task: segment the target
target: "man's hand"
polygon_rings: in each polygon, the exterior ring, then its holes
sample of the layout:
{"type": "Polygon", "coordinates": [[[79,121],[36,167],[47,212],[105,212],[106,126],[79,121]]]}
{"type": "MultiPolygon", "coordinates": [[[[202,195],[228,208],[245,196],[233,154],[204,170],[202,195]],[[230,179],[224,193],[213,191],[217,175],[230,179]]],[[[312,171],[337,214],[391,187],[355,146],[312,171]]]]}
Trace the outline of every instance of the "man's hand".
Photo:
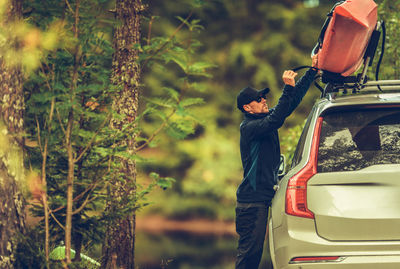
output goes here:
{"type": "Polygon", "coordinates": [[[282,76],[283,81],[286,85],[295,86],[295,78],[297,75],[297,73],[291,70],[285,70],[282,76]]]}
{"type": "Polygon", "coordinates": [[[318,54],[316,54],[311,57],[312,59],[312,67],[316,67],[317,69],[318,65],[318,54]]]}

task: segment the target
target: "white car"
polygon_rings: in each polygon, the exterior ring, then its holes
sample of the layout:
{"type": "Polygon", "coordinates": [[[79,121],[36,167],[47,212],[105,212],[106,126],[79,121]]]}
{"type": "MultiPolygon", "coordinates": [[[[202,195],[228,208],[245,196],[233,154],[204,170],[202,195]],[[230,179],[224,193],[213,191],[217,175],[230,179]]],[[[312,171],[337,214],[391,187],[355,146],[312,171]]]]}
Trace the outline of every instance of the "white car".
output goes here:
{"type": "Polygon", "coordinates": [[[289,170],[280,180],[270,209],[268,237],[271,257],[275,269],[288,268],[304,269],[311,268],[340,268],[363,269],[400,268],[400,81],[377,81],[358,86],[361,90],[354,94],[343,94],[347,87],[337,88],[318,101],[312,109],[301,136],[289,170]],[[377,90],[378,83],[384,92],[377,90]]]}

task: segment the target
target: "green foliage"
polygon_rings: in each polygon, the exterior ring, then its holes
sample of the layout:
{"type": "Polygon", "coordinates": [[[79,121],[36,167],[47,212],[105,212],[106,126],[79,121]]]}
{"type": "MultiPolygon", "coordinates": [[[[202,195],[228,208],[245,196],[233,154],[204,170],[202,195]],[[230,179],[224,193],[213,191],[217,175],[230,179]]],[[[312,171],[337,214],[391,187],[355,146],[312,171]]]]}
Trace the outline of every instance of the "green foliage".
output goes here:
{"type": "MultiPolygon", "coordinates": [[[[280,95],[282,70],[310,63],[309,55],[332,3],[324,0],[318,7],[306,8],[301,1],[231,1],[227,0],[207,1],[202,0],[152,1],[143,21],[142,41],[134,47],[140,51],[139,61],[142,71],[139,112],[135,122],[125,125],[120,133],[109,127],[109,118],[121,118],[111,108],[112,99],[117,89],[110,84],[112,52],[112,29],[116,24],[110,11],[114,1],[102,0],[81,0],[78,38],[74,37],[73,30],[75,1],[62,2],[54,0],[46,1],[28,0],[23,3],[27,13],[24,25],[1,29],[0,41],[8,40],[14,28],[21,34],[17,42],[35,45],[19,54],[14,51],[8,58],[24,59],[32,73],[25,85],[26,107],[25,119],[27,140],[37,141],[37,146],[27,149],[29,156],[28,164],[34,171],[41,171],[43,146],[48,143],[46,174],[49,204],[53,215],[50,223],[51,243],[54,247],[63,237],[62,225],[65,221],[67,158],[65,131],[69,113],[73,112],[72,144],[76,161],[75,169],[74,210],[82,209],[73,216],[73,237],[82,236],[82,244],[86,250],[102,241],[104,221],[120,217],[151,204],[146,211],[180,219],[200,216],[215,219],[234,219],[235,190],[242,179],[239,149],[239,125],[243,115],[236,109],[236,95],[240,89],[249,85],[256,88],[271,87],[267,102],[272,107],[280,95]],[[106,202],[110,176],[115,175],[122,180],[120,158],[138,163],[138,184],[129,186],[137,192],[120,199],[127,207],[117,209],[108,215],[102,213],[106,202]],[[136,140],[136,152],[128,152],[124,141],[133,136],[136,140]],[[76,88],[72,76],[77,62],[78,76],[76,88]]],[[[380,18],[386,20],[388,31],[386,52],[381,70],[381,78],[395,79],[400,71],[397,47],[399,40],[399,1],[378,0],[380,18]]],[[[320,92],[313,87],[280,132],[282,153],[290,160],[295,148],[305,118],[320,92]]],[[[33,255],[19,258],[21,267],[28,268],[34,258],[43,266],[42,234],[28,234],[34,241],[26,241],[21,249],[33,255]]],[[[43,207],[34,205],[33,210],[37,216],[43,216],[43,207]]],[[[0,42],[2,51],[7,50],[7,43],[0,42]]]]}
{"type": "Polygon", "coordinates": [[[215,128],[213,133],[210,127],[203,139],[208,142],[198,141],[186,141],[178,145],[178,149],[183,151],[193,159],[200,159],[201,161],[193,164],[187,172],[186,179],[182,185],[184,192],[190,195],[198,195],[214,199],[223,202],[233,204],[236,197],[237,182],[240,180],[241,170],[239,149],[236,140],[231,138],[223,133],[219,133],[215,128]]]}
{"type": "Polygon", "coordinates": [[[47,29],[41,29],[19,18],[13,18],[5,23],[5,18],[10,4],[8,0],[0,2],[0,51],[1,59],[9,65],[14,65],[21,66],[26,76],[29,75],[39,67],[42,59],[49,53],[60,46],[60,37],[64,35],[62,24],[58,21],[49,22],[47,29]]]}
{"type": "MultiPolygon", "coordinates": [[[[167,134],[174,139],[184,139],[189,135],[194,133],[196,125],[201,121],[191,112],[191,107],[203,104],[203,99],[195,96],[199,89],[198,84],[202,77],[210,78],[211,76],[208,70],[216,65],[197,59],[196,53],[201,43],[192,36],[197,32],[203,28],[196,19],[177,17],[181,23],[171,35],[166,37],[160,36],[152,37],[152,32],[147,33],[146,44],[137,48],[141,51],[140,59],[145,72],[145,76],[155,77],[160,72],[171,71],[171,74],[174,78],[174,82],[164,84],[157,87],[153,87],[152,83],[146,84],[150,90],[158,88],[162,91],[156,91],[144,100],[148,102],[142,105],[143,115],[139,115],[139,118],[144,118],[145,122],[138,122],[139,128],[143,131],[140,138],[146,145],[154,142],[152,133],[157,132],[165,128],[167,134]],[[146,121],[153,126],[155,122],[159,122],[159,129],[149,131],[146,121]],[[151,68],[151,72],[147,71],[147,68],[151,68]],[[184,30],[179,30],[183,27],[187,28],[184,30]]],[[[153,17],[148,20],[152,23],[157,19],[153,17]]]]}
{"type": "MultiPolygon", "coordinates": [[[[112,9],[112,1],[84,0],[81,5],[80,30],[78,39],[74,38],[72,32],[73,19],[71,11],[62,1],[25,1],[25,9],[32,11],[25,20],[45,33],[55,24],[63,26],[58,37],[62,40],[58,51],[42,54],[43,66],[26,82],[26,117],[27,139],[40,142],[41,147],[48,141],[47,171],[49,202],[55,217],[63,224],[65,216],[67,161],[64,132],[70,110],[74,114],[73,147],[76,157],[82,155],[75,168],[76,182],[74,197],[78,197],[74,209],[85,206],[73,221],[76,234],[84,233],[84,244],[88,246],[98,241],[102,234],[102,221],[121,216],[150,204],[149,211],[162,212],[171,217],[182,218],[199,215],[211,218],[232,219],[236,188],[242,178],[239,148],[239,125],[243,115],[236,109],[236,96],[239,90],[249,85],[256,88],[271,87],[268,102],[271,108],[280,96],[282,70],[311,63],[309,55],[332,3],[328,1],[321,1],[319,7],[307,8],[299,1],[234,1],[222,0],[214,1],[192,0],[167,1],[155,0],[150,3],[143,25],[142,42],[134,47],[140,51],[139,61],[142,75],[138,114],[136,121],[117,132],[109,127],[109,119],[119,117],[111,109],[111,102],[116,90],[109,82],[111,68],[113,15],[108,10],[112,9]],[[137,162],[139,171],[136,195],[125,197],[128,207],[109,216],[97,213],[104,208],[109,176],[118,172],[120,158],[137,162]],[[78,84],[71,95],[75,49],[79,47],[78,84]],[[135,136],[137,152],[130,153],[121,141],[135,136]],[[55,109],[50,120],[52,102],[55,109]]],[[[380,0],[379,15],[386,20],[388,28],[387,50],[381,70],[382,78],[399,77],[398,44],[398,1],[380,0]]],[[[312,87],[294,114],[289,118],[280,132],[282,151],[290,161],[305,118],[320,92],[312,87]]],[[[28,149],[30,166],[39,171],[42,163],[41,150],[39,146],[28,149]]],[[[62,230],[52,218],[51,227],[53,243],[61,239],[62,230]]],[[[75,1],[68,1],[73,9],[75,1]]],[[[35,208],[40,216],[42,208],[35,208]]]]}
{"type": "Polygon", "coordinates": [[[35,228],[36,229],[28,229],[25,233],[25,235],[19,234],[18,237],[18,241],[17,248],[15,254],[16,261],[14,265],[16,269],[23,269],[27,268],[36,269],[41,269],[45,268],[46,263],[44,249],[43,233],[39,229],[35,228]]]}
{"type": "MultiPolygon", "coordinates": [[[[201,47],[198,47],[197,57],[208,59],[218,67],[212,69],[212,78],[205,81],[197,81],[197,92],[205,99],[205,104],[194,108],[194,114],[204,125],[195,125],[194,133],[188,136],[186,140],[177,142],[163,136],[159,139],[159,147],[148,151],[143,151],[143,155],[152,157],[151,162],[140,164],[142,171],[156,171],[164,176],[173,176],[177,180],[173,186],[174,196],[182,196],[182,203],[176,211],[190,213],[184,209],[189,197],[193,200],[206,201],[222,205],[225,212],[234,212],[236,189],[242,178],[242,172],[239,149],[239,125],[243,117],[236,107],[236,96],[240,89],[249,85],[256,88],[271,87],[267,102],[272,108],[281,93],[281,73],[286,69],[311,63],[310,53],[317,40],[321,27],[332,4],[328,1],[318,7],[307,8],[297,1],[218,1],[205,1],[201,9],[194,10],[194,18],[199,19],[205,31],[200,32],[201,47]]],[[[294,150],[300,130],[300,126],[316,99],[320,94],[318,90],[312,87],[294,114],[289,118],[280,132],[282,152],[289,157],[294,150]]],[[[160,17],[153,21],[152,33],[173,33],[174,27],[178,22],[162,15],[167,13],[180,14],[180,18],[186,18],[183,11],[193,1],[185,0],[170,2],[155,0],[150,7],[152,15],[160,17]]],[[[160,92],[166,85],[170,88],[179,81],[178,75],[169,68],[160,69],[152,64],[152,71],[143,73],[144,83],[153,90],[142,92],[146,97],[160,92]]],[[[171,217],[170,203],[155,203],[152,208],[164,206],[165,214],[171,217]]],[[[178,72],[184,72],[186,61],[178,57],[178,72]]],[[[144,131],[154,122],[153,118],[145,117],[144,131]]],[[[219,208],[214,206],[215,215],[224,215],[219,208]]],[[[180,34],[187,37],[185,33],[180,34]]]]}
{"type": "MultiPolygon", "coordinates": [[[[17,240],[18,240],[17,248],[15,254],[16,260],[14,264],[14,268],[19,269],[42,269],[46,268],[57,269],[65,268],[60,260],[56,258],[55,251],[57,248],[53,245],[50,247],[54,250],[50,256],[50,259],[48,264],[45,259],[44,244],[43,238],[44,236],[44,231],[39,227],[34,227],[32,228],[28,228],[24,235],[18,234],[17,240]]],[[[82,261],[76,261],[71,264],[68,268],[99,268],[93,260],[83,255],[82,261]]],[[[61,253],[60,254],[65,256],[65,252],[61,253]]]]}
{"type": "Polygon", "coordinates": [[[287,161],[286,162],[286,167],[290,167],[290,161],[292,160],[297,144],[306,121],[303,122],[303,123],[293,127],[287,130],[284,134],[280,134],[281,150],[287,161]]]}
{"type": "MultiPolygon", "coordinates": [[[[175,179],[154,172],[150,174],[150,180],[137,185],[134,181],[128,188],[135,190],[120,198],[124,207],[102,213],[108,198],[106,195],[111,176],[121,180],[125,178],[121,171],[121,159],[130,160],[138,163],[147,162],[146,158],[139,156],[137,152],[157,145],[157,136],[167,135],[173,139],[183,139],[194,132],[200,121],[192,112],[193,108],[204,103],[203,99],[198,97],[196,93],[202,90],[200,84],[205,78],[209,78],[208,69],[214,66],[201,59],[197,61],[196,52],[201,43],[193,38],[202,28],[198,20],[187,18],[179,18],[181,25],[177,29],[177,35],[151,37],[150,32],[144,44],[138,44],[137,49],[141,51],[140,62],[144,70],[170,70],[173,75],[178,74],[177,80],[173,83],[164,85],[147,97],[140,107],[141,111],[134,122],[124,125],[121,131],[110,127],[110,118],[124,117],[112,111],[111,103],[116,90],[110,83],[112,52],[110,37],[112,28],[106,15],[107,1],[86,0],[81,2],[79,13],[78,38],[74,37],[75,18],[73,11],[76,3],[69,0],[67,7],[51,1],[42,5],[34,0],[25,3],[27,9],[33,9],[28,20],[42,29],[50,27],[52,21],[63,18],[64,46],[47,56],[40,67],[25,84],[26,100],[26,111],[25,118],[27,138],[31,141],[37,141],[37,146],[28,149],[30,167],[39,172],[43,167],[44,157],[46,161],[45,170],[47,185],[46,193],[51,214],[50,225],[51,244],[58,244],[63,239],[67,200],[68,150],[67,132],[68,124],[72,122],[71,140],[74,162],[74,192],[72,240],[74,248],[79,248],[83,245],[87,248],[102,241],[105,223],[124,216],[149,204],[146,198],[154,188],[166,189],[171,187],[175,179]],[[128,152],[126,142],[132,136],[136,137],[136,152],[128,152]]],[[[43,205],[34,204],[32,210],[35,216],[43,217],[43,205]]],[[[145,84],[142,88],[147,88],[151,93],[152,87],[145,84]]],[[[42,221],[39,226],[44,227],[42,221]]]]}
{"type": "MultiPolygon", "coordinates": [[[[96,20],[104,11],[98,1],[89,0],[83,1],[80,10],[79,39],[72,38],[75,18],[69,7],[48,2],[42,5],[35,1],[25,2],[26,8],[34,10],[29,18],[30,22],[46,30],[52,21],[63,15],[63,25],[65,33],[64,46],[46,57],[38,71],[33,74],[25,84],[26,100],[26,109],[25,118],[27,138],[32,141],[37,141],[37,146],[29,149],[29,165],[38,172],[42,170],[44,150],[47,146],[46,171],[48,204],[51,211],[50,228],[51,244],[58,244],[64,237],[64,231],[66,208],[66,198],[68,166],[68,160],[66,135],[67,123],[73,120],[71,140],[75,165],[74,170],[75,179],[74,192],[73,221],[72,238],[76,249],[83,245],[88,246],[101,242],[103,230],[98,212],[104,206],[103,193],[109,169],[109,155],[119,149],[109,149],[115,136],[108,126],[110,115],[108,107],[114,90],[109,85],[112,49],[110,41],[105,38],[105,27],[96,20]],[[77,71],[77,78],[75,81],[72,74],[77,71]]],[[[34,205],[32,211],[37,216],[44,216],[43,206],[34,205]]],[[[70,5],[75,5],[74,1],[69,1],[70,5]]],[[[44,223],[40,222],[42,229],[44,223]]]]}
{"type": "Polygon", "coordinates": [[[151,172],[149,176],[150,176],[152,182],[145,187],[139,184],[135,185],[139,190],[135,195],[134,200],[135,198],[135,209],[139,209],[139,210],[148,205],[152,203],[150,202],[149,202],[147,198],[148,194],[154,191],[155,187],[158,187],[163,190],[170,188],[175,181],[175,179],[170,177],[162,177],[158,174],[154,172],[151,172]]]}

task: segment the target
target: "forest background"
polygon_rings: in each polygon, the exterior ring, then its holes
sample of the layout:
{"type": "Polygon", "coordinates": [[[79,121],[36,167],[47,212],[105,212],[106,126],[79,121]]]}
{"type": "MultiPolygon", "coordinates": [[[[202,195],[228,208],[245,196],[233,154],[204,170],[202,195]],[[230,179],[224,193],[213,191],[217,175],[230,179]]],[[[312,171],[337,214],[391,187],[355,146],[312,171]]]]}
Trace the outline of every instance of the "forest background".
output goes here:
{"type": "MultiPolygon", "coordinates": [[[[311,63],[310,54],[328,12],[337,1],[328,0],[312,1],[295,1],[291,0],[279,1],[269,0],[225,1],[208,1],[201,9],[194,10],[194,16],[204,28],[196,37],[202,44],[197,56],[216,65],[211,72],[212,78],[200,82],[204,90],[197,95],[204,99],[204,104],[195,108],[195,113],[202,124],[196,125],[195,132],[184,140],[170,140],[166,137],[161,138],[159,147],[144,151],[143,156],[151,158],[151,162],[146,162],[141,165],[141,172],[157,171],[164,176],[171,176],[177,180],[171,189],[166,191],[158,190],[149,196],[153,204],[143,210],[144,214],[155,213],[178,219],[196,217],[231,220],[234,218],[234,210],[236,190],[242,179],[242,173],[239,148],[239,126],[243,115],[236,109],[236,97],[239,90],[249,85],[257,89],[268,87],[272,90],[266,99],[269,107],[275,106],[281,93],[282,84],[281,75],[284,70],[311,63]]],[[[280,130],[281,151],[289,165],[305,120],[314,103],[320,97],[320,92],[313,84],[302,102],[280,130]]],[[[394,16],[398,2],[375,1],[380,4],[380,19],[385,19],[389,29],[386,44],[386,55],[391,55],[389,51],[393,51],[394,58],[386,57],[381,67],[380,78],[399,77],[398,53],[393,50],[398,37],[394,28],[398,23],[394,16]]],[[[151,14],[161,16],[154,31],[172,32],[178,21],[169,14],[178,14],[183,17],[188,12],[184,2],[152,1],[150,5],[151,14]]],[[[144,75],[144,84],[150,86],[150,91],[156,94],[166,81],[170,84],[177,80],[173,72],[160,72],[154,70],[144,75]]],[[[373,66],[370,70],[369,77],[374,78],[377,55],[373,66]]],[[[143,91],[147,97],[151,92],[143,91]]],[[[305,72],[300,71],[298,78],[305,72]]]]}
{"type": "MultiPolygon", "coordinates": [[[[145,1],[141,15],[141,42],[133,48],[139,52],[137,63],[141,66],[138,114],[137,119],[118,133],[108,126],[110,118],[119,119],[111,108],[112,98],[116,91],[111,82],[114,26],[115,2],[106,0],[58,1],[42,1],[28,0],[23,2],[24,27],[17,27],[14,34],[23,36],[24,46],[23,54],[12,50],[5,41],[1,43],[3,57],[22,65],[25,71],[24,84],[25,111],[24,126],[26,142],[24,152],[28,184],[36,186],[28,198],[34,215],[43,218],[43,204],[51,209],[49,242],[53,247],[60,244],[63,239],[67,200],[69,149],[75,151],[74,169],[75,175],[72,238],[75,249],[88,248],[101,242],[107,220],[124,216],[133,210],[141,217],[154,214],[177,220],[198,218],[229,221],[234,220],[235,191],[242,178],[238,127],[243,117],[236,107],[236,97],[239,90],[247,86],[272,88],[267,101],[270,107],[277,103],[282,87],[281,75],[284,70],[311,63],[310,53],[316,42],[327,13],[336,1],[328,0],[313,1],[287,0],[248,0],[244,1],[214,0],[145,1]],[[118,157],[137,163],[136,181],[132,187],[135,191],[122,200],[126,207],[112,212],[102,213],[108,202],[112,174],[118,170],[118,157]],[[138,151],[129,156],[123,141],[132,137],[136,138],[138,151]],[[38,175],[42,179],[47,177],[47,189],[36,188],[38,175]],[[69,120],[75,117],[75,125],[71,127],[72,136],[65,142],[69,120]],[[49,201],[43,203],[43,191],[49,201]]],[[[399,54],[397,50],[399,1],[381,0],[379,13],[388,23],[387,53],[392,56],[384,60],[380,78],[399,78],[399,54]]],[[[307,114],[320,93],[313,85],[301,104],[280,129],[281,150],[289,163],[307,114]]],[[[38,227],[27,236],[43,250],[44,224],[41,220],[38,227]]],[[[20,267],[26,261],[26,252],[31,247],[34,260],[44,256],[28,244],[19,248],[20,267]]],[[[11,34],[2,28],[3,41],[11,34]]],[[[5,152],[7,141],[2,138],[1,142],[5,152]]]]}

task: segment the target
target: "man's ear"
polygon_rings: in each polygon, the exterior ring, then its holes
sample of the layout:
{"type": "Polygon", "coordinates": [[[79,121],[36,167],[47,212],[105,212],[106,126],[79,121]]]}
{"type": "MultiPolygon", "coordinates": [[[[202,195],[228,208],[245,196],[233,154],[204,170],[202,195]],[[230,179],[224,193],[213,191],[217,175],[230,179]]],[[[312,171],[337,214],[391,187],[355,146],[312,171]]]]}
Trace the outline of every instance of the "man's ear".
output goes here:
{"type": "Polygon", "coordinates": [[[251,107],[247,104],[242,106],[244,107],[243,108],[245,111],[250,113],[251,107]]]}

